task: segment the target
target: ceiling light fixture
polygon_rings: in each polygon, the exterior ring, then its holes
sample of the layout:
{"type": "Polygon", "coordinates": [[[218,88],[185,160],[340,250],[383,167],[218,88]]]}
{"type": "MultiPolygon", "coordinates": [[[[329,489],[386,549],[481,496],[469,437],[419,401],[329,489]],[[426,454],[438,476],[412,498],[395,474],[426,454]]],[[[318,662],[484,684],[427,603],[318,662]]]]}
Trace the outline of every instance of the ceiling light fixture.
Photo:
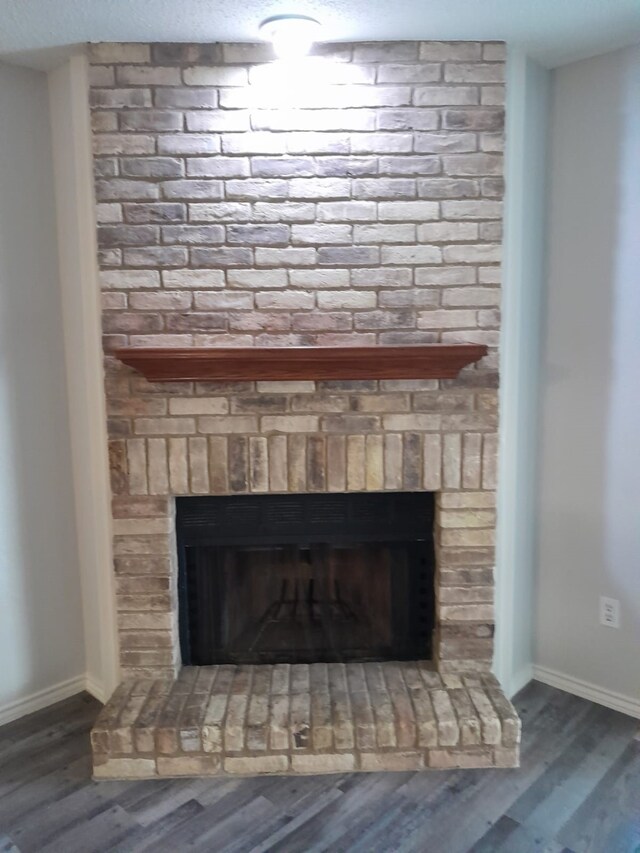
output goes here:
{"type": "Polygon", "coordinates": [[[280,15],[271,17],[263,21],[260,26],[260,33],[263,38],[272,42],[275,53],[280,59],[294,59],[303,57],[309,52],[319,28],[319,22],[311,17],[298,15],[280,15]]]}

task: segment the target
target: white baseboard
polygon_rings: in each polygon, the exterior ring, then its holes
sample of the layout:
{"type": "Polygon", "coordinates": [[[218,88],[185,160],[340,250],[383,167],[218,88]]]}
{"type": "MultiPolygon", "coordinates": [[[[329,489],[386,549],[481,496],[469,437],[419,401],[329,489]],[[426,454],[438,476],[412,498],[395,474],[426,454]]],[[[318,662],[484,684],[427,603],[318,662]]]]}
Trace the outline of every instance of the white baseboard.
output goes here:
{"type": "Polygon", "coordinates": [[[633,717],[640,719],[640,699],[635,698],[601,688],[595,685],[545,667],[534,665],[533,670],[533,678],[543,683],[633,717]]]}
{"type": "Polygon", "coordinates": [[[31,694],[25,697],[0,706],[0,726],[9,723],[22,717],[40,710],[58,702],[85,691],[89,693],[101,702],[105,702],[107,697],[105,697],[103,687],[89,675],[81,675],[66,680],[31,694]]]}
{"type": "Polygon", "coordinates": [[[507,685],[503,685],[503,688],[510,699],[526,686],[534,677],[533,667],[531,665],[527,665],[512,676],[507,685]]]}
{"type": "Polygon", "coordinates": [[[70,697],[86,689],[86,675],[81,675],[61,682],[33,693],[25,697],[0,706],[0,726],[8,723],[70,697]]]}
{"type": "Polygon", "coordinates": [[[103,704],[105,704],[109,697],[105,692],[103,684],[95,679],[91,674],[87,673],[85,680],[84,690],[103,704]]]}

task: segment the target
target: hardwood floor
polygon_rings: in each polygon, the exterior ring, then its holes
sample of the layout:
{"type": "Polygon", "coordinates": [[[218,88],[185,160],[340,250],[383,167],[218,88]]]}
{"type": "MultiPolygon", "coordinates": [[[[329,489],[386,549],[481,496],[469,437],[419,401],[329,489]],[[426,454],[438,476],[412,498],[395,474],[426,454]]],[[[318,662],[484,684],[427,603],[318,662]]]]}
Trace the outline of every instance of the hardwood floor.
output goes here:
{"type": "Polygon", "coordinates": [[[534,682],[521,693],[515,703],[523,718],[522,768],[516,770],[365,774],[292,778],[163,780],[140,782],[91,782],[88,732],[100,706],[86,695],[76,697],[0,729],[0,853],[108,853],[205,851],[212,853],[355,851],[365,853],[588,853],[640,853],[640,745],[637,721],[534,682]]]}

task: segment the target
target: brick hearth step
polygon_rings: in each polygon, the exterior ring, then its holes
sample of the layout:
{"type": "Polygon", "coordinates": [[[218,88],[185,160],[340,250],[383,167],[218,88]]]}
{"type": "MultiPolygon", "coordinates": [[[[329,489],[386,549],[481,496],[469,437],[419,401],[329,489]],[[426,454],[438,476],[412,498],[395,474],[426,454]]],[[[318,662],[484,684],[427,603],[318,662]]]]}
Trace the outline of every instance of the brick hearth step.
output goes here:
{"type": "Polygon", "coordinates": [[[428,662],[369,662],[365,663],[184,667],[175,680],[140,679],[123,682],[103,709],[91,734],[95,779],[223,775],[304,774],[462,767],[517,767],[519,759],[520,720],[492,674],[439,675],[428,662]]]}

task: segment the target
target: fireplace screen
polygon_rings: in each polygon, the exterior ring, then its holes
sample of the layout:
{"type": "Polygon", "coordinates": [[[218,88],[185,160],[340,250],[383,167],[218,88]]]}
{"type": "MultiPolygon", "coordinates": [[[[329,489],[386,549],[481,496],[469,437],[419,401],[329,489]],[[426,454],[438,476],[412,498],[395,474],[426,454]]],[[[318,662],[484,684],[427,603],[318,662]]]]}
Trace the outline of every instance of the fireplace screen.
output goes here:
{"type": "Polygon", "coordinates": [[[343,495],[275,495],[191,498],[177,498],[177,529],[179,560],[180,633],[183,663],[198,665],[221,663],[287,663],[430,658],[433,623],[433,497],[429,492],[343,495]]]}

